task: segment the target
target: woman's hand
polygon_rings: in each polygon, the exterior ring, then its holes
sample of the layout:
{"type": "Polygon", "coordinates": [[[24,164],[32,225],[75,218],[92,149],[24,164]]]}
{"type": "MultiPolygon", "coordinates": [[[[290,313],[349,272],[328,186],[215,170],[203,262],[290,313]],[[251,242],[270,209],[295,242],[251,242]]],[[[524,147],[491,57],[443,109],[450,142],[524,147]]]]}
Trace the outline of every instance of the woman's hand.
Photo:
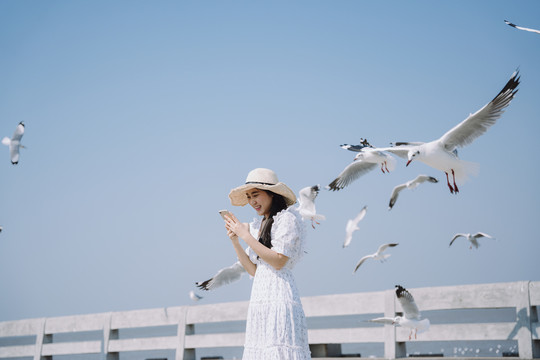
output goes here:
{"type": "Polygon", "coordinates": [[[233,232],[227,229],[227,234],[231,241],[236,242],[238,242],[238,236],[233,232]]]}
{"type": "Polygon", "coordinates": [[[230,214],[225,215],[225,225],[228,232],[229,237],[233,240],[230,235],[238,236],[244,239],[250,235],[249,230],[249,223],[241,223],[232,213],[228,213],[230,214]]]}

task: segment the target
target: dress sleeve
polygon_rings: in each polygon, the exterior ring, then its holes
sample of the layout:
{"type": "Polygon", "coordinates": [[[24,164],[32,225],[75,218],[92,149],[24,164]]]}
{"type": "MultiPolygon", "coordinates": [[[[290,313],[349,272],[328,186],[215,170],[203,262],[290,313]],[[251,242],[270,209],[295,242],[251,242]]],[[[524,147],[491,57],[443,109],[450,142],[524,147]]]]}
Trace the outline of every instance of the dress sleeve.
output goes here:
{"type": "Polygon", "coordinates": [[[277,252],[282,254],[290,258],[295,256],[298,252],[300,244],[300,227],[297,218],[291,212],[285,212],[276,217],[272,229],[273,234],[272,241],[272,249],[277,252]]]}

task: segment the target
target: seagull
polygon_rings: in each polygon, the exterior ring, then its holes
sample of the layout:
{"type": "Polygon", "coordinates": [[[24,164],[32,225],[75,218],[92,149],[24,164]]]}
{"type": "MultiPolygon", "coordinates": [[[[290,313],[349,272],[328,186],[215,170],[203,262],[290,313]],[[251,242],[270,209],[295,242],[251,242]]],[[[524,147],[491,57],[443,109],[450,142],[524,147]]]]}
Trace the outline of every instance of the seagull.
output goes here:
{"type": "Polygon", "coordinates": [[[19,148],[26,148],[20,142],[23,135],[25,126],[23,122],[20,122],[17,126],[15,131],[11,139],[8,137],[4,137],[2,140],[2,144],[9,146],[10,153],[11,163],[15,165],[18,164],[19,158],[19,148]]]}
{"type": "Polygon", "coordinates": [[[493,239],[493,237],[487,234],[480,232],[478,232],[473,235],[469,233],[459,233],[455,234],[449,245],[450,247],[456,239],[460,237],[464,237],[465,238],[471,243],[470,248],[471,250],[473,246],[477,249],[481,245],[478,243],[478,239],[483,237],[493,239]]]}
{"type": "Polygon", "coordinates": [[[363,148],[355,157],[352,163],[347,166],[338,176],[338,177],[327,186],[327,189],[334,191],[342,189],[358,178],[374,169],[379,165],[383,173],[389,172],[395,168],[396,160],[391,154],[385,151],[382,151],[377,148],[363,148]]]}
{"type": "Polygon", "coordinates": [[[355,145],[343,144],[339,146],[342,148],[351,151],[358,152],[363,151],[361,150],[367,147],[368,147],[372,148],[373,146],[365,139],[361,138],[360,140],[361,140],[359,145],[355,145]]]}
{"type": "Polygon", "coordinates": [[[198,301],[202,299],[203,297],[197,294],[192,290],[193,291],[190,291],[189,295],[191,299],[191,300],[196,301],[198,301]]]}
{"type": "Polygon", "coordinates": [[[503,21],[508,25],[517,29],[527,31],[536,33],[540,34],[540,30],[539,30],[528,28],[518,26],[506,20],[503,21]]]}
{"type": "Polygon", "coordinates": [[[352,238],[352,235],[354,231],[359,230],[359,228],[357,225],[364,217],[366,214],[367,210],[367,206],[364,206],[358,215],[353,219],[348,220],[346,227],[346,237],[343,246],[343,248],[347,247],[351,242],[352,238]]]}
{"type": "Polygon", "coordinates": [[[421,333],[428,330],[430,326],[430,322],[429,319],[422,319],[418,307],[415,302],[413,297],[406,289],[399,285],[396,285],[396,294],[398,301],[399,301],[404,312],[404,316],[388,317],[375,318],[367,321],[392,325],[397,325],[408,328],[410,329],[409,340],[411,340],[413,331],[414,331],[415,339],[417,338],[417,333],[421,333]]]}
{"type": "Polygon", "coordinates": [[[315,185],[310,187],[306,187],[300,190],[299,195],[299,205],[297,209],[304,220],[311,220],[312,227],[315,228],[314,223],[321,224],[316,220],[325,220],[325,216],[316,213],[315,205],[314,201],[318,194],[320,189],[320,185],[315,185]]]}
{"type": "Polygon", "coordinates": [[[238,280],[240,279],[245,270],[239,261],[230,266],[222,269],[217,272],[213,277],[205,281],[200,282],[196,282],[197,287],[203,290],[211,290],[238,280]]]}
{"type": "Polygon", "coordinates": [[[368,259],[372,258],[376,260],[380,260],[382,262],[386,261],[387,258],[390,257],[390,254],[381,254],[389,247],[394,247],[398,245],[398,243],[387,243],[389,244],[384,244],[379,247],[376,253],[364,256],[360,260],[357,264],[353,272],[354,274],[362,264],[368,259]]]}
{"type": "Polygon", "coordinates": [[[477,171],[478,164],[462,161],[458,157],[456,148],[465,146],[471,143],[478,137],[485,133],[503,113],[517,92],[517,87],[520,81],[519,70],[516,70],[507,83],[495,98],[475,113],[470,115],[464,120],[438,139],[427,143],[420,143],[400,142],[391,147],[381,149],[407,159],[407,166],[414,160],[418,160],[434,168],[445,172],[450,192],[454,194],[459,192],[456,182],[463,182],[471,174],[477,171]],[[449,176],[451,172],[453,179],[453,184],[450,183],[449,176]]]}
{"type": "Polygon", "coordinates": [[[424,175],[419,175],[414,179],[406,182],[406,183],[398,185],[393,189],[389,203],[389,210],[392,209],[396,202],[400,192],[406,188],[413,190],[419,185],[427,181],[434,183],[436,183],[439,181],[435,178],[430,176],[424,175]]]}

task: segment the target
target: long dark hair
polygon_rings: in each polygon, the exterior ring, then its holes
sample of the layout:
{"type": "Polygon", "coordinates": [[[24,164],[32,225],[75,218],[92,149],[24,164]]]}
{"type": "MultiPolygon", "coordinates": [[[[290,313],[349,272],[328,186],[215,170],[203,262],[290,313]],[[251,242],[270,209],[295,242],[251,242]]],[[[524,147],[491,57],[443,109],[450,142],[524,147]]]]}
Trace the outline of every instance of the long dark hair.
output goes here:
{"type": "Polygon", "coordinates": [[[278,213],[288,207],[285,198],[281,195],[272,192],[267,190],[262,190],[269,194],[272,198],[272,202],[269,213],[268,217],[265,221],[260,234],[259,242],[269,248],[272,248],[271,241],[271,231],[272,225],[274,221],[273,217],[278,213]]]}

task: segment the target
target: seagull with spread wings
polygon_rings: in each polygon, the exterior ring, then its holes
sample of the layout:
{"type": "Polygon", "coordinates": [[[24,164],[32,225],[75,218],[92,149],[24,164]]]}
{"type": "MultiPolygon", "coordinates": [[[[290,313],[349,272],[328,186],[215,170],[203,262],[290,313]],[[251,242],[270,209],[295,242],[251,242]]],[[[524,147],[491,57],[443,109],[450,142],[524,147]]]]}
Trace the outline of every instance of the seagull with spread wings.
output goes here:
{"type": "Polygon", "coordinates": [[[493,239],[493,237],[485,233],[479,232],[478,232],[474,234],[466,233],[459,233],[455,234],[449,245],[450,246],[452,245],[457,238],[462,237],[466,238],[469,242],[471,245],[470,244],[470,249],[472,249],[473,245],[477,250],[480,245],[478,241],[479,238],[486,238],[493,239]]]}
{"type": "Polygon", "coordinates": [[[25,127],[24,123],[20,122],[17,126],[13,135],[12,138],[6,137],[2,138],[2,144],[3,144],[9,147],[11,163],[15,165],[19,163],[19,148],[26,148],[21,144],[21,140],[24,133],[25,127]]]}
{"type": "Polygon", "coordinates": [[[388,254],[383,254],[384,251],[389,247],[394,247],[398,245],[398,243],[390,243],[386,244],[380,245],[377,251],[373,254],[367,255],[361,258],[357,264],[353,272],[354,274],[358,269],[366,260],[370,259],[379,260],[382,262],[386,261],[386,259],[392,255],[388,254]]]}
{"type": "Polygon", "coordinates": [[[343,246],[344,248],[348,246],[350,244],[352,240],[352,235],[354,231],[359,230],[358,224],[365,216],[367,212],[367,206],[364,206],[357,216],[353,219],[349,219],[346,226],[346,237],[343,246]]]}
{"type": "Polygon", "coordinates": [[[407,159],[407,166],[414,160],[420,161],[434,168],[442,171],[446,174],[447,184],[451,193],[459,193],[457,182],[464,182],[468,176],[477,172],[478,164],[467,162],[458,158],[457,148],[471,144],[474,140],[486,132],[499,119],[518,91],[517,88],[520,82],[519,72],[517,69],[503,88],[493,100],[451,129],[438,139],[427,143],[415,142],[396,142],[395,146],[378,149],[386,151],[407,159]],[[452,185],[449,179],[449,173],[453,179],[452,185]]]}
{"type": "Polygon", "coordinates": [[[416,340],[417,334],[428,330],[430,326],[430,322],[428,318],[422,319],[419,309],[413,297],[410,292],[400,285],[396,285],[396,295],[405,315],[401,316],[391,317],[382,317],[369,320],[369,322],[373,322],[391,325],[398,325],[410,329],[409,340],[411,340],[413,332],[416,340]]]}
{"type": "Polygon", "coordinates": [[[297,209],[304,220],[310,220],[313,228],[315,228],[314,223],[319,224],[318,220],[325,220],[325,215],[317,214],[314,201],[318,194],[320,190],[320,185],[314,185],[314,186],[304,188],[299,191],[299,199],[298,197],[299,205],[297,209]]]}
{"type": "Polygon", "coordinates": [[[241,264],[239,260],[237,262],[230,266],[224,268],[220,270],[211,278],[205,281],[200,282],[196,282],[197,287],[203,290],[211,290],[236,281],[240,279],[245,270],[241,264]]]}
{"type": "Polygon", "coordinates": [[[379,166],[383,173],[387,173],[395,169],[396,160],[389,152],[383,151],[377,148],[373,148],[365,147],[358,153],[350,164],[339,174],[337,178],[330,183],[327,187],[329,190],[336,191],[344,188],[357,179],[379,166]]]}
{"type": "Polygon", "coordinates": [[[406,183],[398,185],[393,189],[389,203],[389,210],[392,209],[396,202],[400,192],[406,188],[413,190],[419,185],[425,182],[437,183],[439,181],[435,178],[430,176],[424,175],[419,175],[414,179],[406,182],[406,183]]]}

